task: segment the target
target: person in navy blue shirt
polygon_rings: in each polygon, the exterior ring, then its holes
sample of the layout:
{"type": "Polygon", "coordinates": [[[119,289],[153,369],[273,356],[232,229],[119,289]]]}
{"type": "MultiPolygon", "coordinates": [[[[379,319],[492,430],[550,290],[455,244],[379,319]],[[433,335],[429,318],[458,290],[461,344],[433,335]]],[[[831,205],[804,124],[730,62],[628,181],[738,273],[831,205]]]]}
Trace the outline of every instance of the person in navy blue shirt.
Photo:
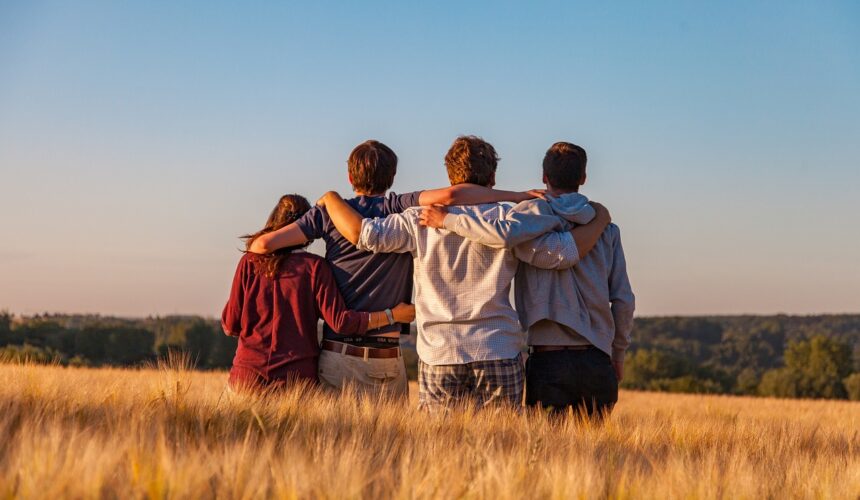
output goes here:
{"type": "MultiPolygon", "coordinates": [[[[349,310],[383,310],[401,302],[410,302],[412,297],[412,257],[408,254],[376,254],[359,250],[338,232],[324,207],[314,207],[294,223],[256,238],[248,251],[258,253],[269,253],[279,249],[303,244],[322,237],[326,245],[326,259],[332,268],[336,282],[349,310]]],[[[483,186],[464,184],[403,194],[386,193],[393,184],[398,162],[396,154],[386,145],[376,140],[368,140],[355,147],[348,157],[348,176],[356,196],[346,201],[365,218],[386,217],[414,206],[479,204],[505,201],[518,202],[538,196],[538,191],[514,192],[494,190],[483,186]]],[[[325,385],[338,389],[351,385],[360,392],[368,392],[406,398],[409,394],[406,373],[399,345],[399,335],[409,335],[409,324],[396,324],[392,318],[388,325],[368,332],[363,336],[345,336],[326,323],[323,328],[322,350],[319,361],[319,379],[325,385]]]]}

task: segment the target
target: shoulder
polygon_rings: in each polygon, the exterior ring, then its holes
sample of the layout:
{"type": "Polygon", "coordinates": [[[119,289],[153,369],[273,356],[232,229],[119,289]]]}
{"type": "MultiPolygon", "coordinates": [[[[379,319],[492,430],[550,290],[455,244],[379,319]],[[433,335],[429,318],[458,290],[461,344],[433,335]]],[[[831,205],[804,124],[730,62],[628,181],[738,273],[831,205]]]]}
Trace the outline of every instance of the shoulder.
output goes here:
{"type": "Polygon", "coordinates": [[[293,251],[288,258],[288,264],[293,272],[307,273],[305,274],[312,276],[318,275],[322,269],[322,272],[329,271],[329,265],[325,259],[318,255],[303,250],[301,251],[293,251]]]}
{"type": "Polygon", "coordinates": [[[326,260],[322,257],[318,255],[302,250],[296,250],[290,253],[290,259],[294,259],[298,263],[304,263],[308,265],[317,266],[322,265],[326,265],[326,260]]]}
{"type": "Polygon", "coordinates": [[[294,222],[302,231],[308,239],[314,239],[320,224],[324,222],[328,217],[327,212],[322,208],[318,206],[314,206],[294,222]]]}
{"type": "Polygon", "coordinates": [[[421,191],[415,191],[402,194],[398,194],[390,191],[384,198],[383,205],[386,214],[393,214],[403,212],[409,208],[418,206],[421,193],[421,191]]]}
{"type": "Polygon", "coordinates": [[[610,243],[614,244],[620,240],[620,230],[619,226],[614,223],[610,223],[604,230],[602,237],[608,239],[610,243]]]}
{"type": "Polygon", "coordinates": [[[554,214],[551,206],[547,201],[537,198],[534,199],[526,200],[517,204],[510,208],[510,211],[514,213],[543,214],[554,214]]]}
{"type": "Polygon", "coordinates": [[[252,264],[261,257],[260,255],[252,252],[244,252],[239,260],[238,265],[239,268],[244,268],[252,264]]]}
{"type": "Polygon", "coordinates": [[[317,206],[313,206],[306,212],[296,221],[297,223],[306,220],[313,219],[320,216],[324,214],[325,212],[321,207],[317,206]]]}

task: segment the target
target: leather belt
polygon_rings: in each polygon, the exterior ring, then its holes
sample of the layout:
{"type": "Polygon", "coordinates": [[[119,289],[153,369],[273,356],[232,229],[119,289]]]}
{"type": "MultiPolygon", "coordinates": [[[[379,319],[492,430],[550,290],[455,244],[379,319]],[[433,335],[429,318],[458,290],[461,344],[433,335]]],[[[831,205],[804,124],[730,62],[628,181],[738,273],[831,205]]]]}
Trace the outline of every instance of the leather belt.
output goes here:
{"type": "Polygon", "coordinates": [[[376,348],[355,346],[348,344],[326,340],[322,340],[321,349],[361,358],[386,359],[401,357],[400,347],[384,348],[376,348]]]}
{"type": "Polygon", "coordinates": [[[536,353],[542,352],[561,351],[566,350],[579,351],[583,351],[595,348],[593,345],[568,345],[566,346],[531,346],[531,352],[536,353]]]}

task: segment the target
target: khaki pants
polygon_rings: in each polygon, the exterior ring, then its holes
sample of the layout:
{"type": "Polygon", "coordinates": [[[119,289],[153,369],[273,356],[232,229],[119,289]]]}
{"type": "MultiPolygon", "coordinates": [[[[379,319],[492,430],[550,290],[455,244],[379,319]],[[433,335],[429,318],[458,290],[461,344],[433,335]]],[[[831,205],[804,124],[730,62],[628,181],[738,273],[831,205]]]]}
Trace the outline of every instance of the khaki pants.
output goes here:
{"type": "Polygon", "coordinates": [[[408,385],[405,366],[402,356],[395,358],[381,359],[356,357],[326,350],[320,352],[319,363],[319,380],[323,385],[340,391],[348,385],[352,385],[358,393],[369,393],[401,398],[408,398],[408,385]]]}

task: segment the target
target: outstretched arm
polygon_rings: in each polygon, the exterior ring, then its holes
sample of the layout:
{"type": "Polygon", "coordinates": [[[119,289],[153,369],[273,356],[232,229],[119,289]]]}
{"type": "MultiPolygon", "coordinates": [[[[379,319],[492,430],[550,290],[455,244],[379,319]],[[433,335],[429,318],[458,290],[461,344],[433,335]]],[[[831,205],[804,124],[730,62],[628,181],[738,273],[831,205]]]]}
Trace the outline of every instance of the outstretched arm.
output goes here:
{"type": "Polygon", "coordinates": [[[444,228],[473,241],[495,248],[513,248],[517,257],[530,265],[548,269],[563,269],[571,267],[592,249],[611,220],[608,210],[601,204],[592,202],[596,214],[593,220],[587,224],[577,226],[569,231],[569,235],[559,232],[547,232],[556,229],[558,222],[557,216],[510,212],[504,219],[487,220],[475,214],[448,214],[444,208],[436,207],[424,208],[420,217],[420,223],[429,227],[444,228]],[[544,225],[548,221],[555,221],[554,225],[544,225]]]}
{"type": "Polygon", "coordinates": [[[561,222],[558,216],[519,212],[509,209],[501,218],[487,219],[477,214],[451,214],[443,207],[434,206],[424,207],[419,217],[419,223],[424,226],[447,229],[463,237],[492,248],[505,248],[509,249],[551,231],[561,229],[561,222]]]}
{"type": "Polygon", "coordinates": [[[295,222],[290,224],[277,230],[262,235],[253,240],[248,250],[253,253],[263,254],[270,253],[278,249],[302,245],[309,240],[295,222]]]}
{"type": "Polygon", "coordinates": [[[355,246],[358,242],[361,229],[361,225],[363,217],[348,204],[343,199],[337,192],[329,191],[322,196],[317,202],[317,206],[324,207],[327,211],[330,218],[339,232],[349,241],[355,246]]]}
{"type": "Polygon", "coordinates": [[[418,201],[420,206],[444,205],[467,205],[502,202],[512,202],[517,203],[531,199],[544,197],[544,190],[533,190],[522,192],[497,190],[487,187],[474,184],[457,184],[450,187],[421,191],[418,201]]]}

